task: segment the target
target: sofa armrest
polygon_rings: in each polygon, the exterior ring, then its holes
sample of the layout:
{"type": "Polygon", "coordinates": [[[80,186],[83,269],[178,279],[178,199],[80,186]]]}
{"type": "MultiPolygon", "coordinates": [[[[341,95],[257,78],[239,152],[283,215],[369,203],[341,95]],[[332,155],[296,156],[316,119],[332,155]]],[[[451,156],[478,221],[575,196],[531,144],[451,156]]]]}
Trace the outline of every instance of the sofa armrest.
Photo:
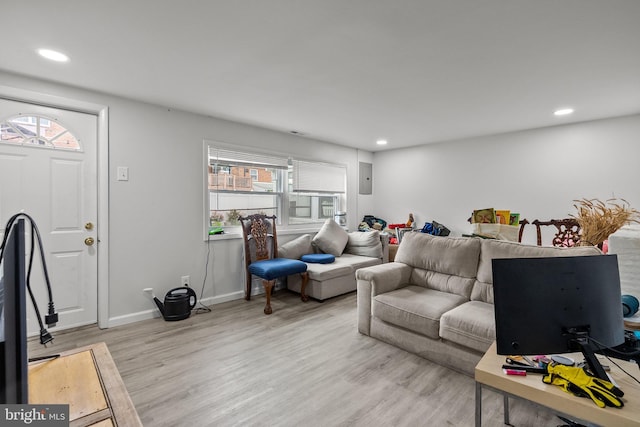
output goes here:
{"type": "Polygon", "coordinates": [[[370,330],[372,311],[372,298],[380,294],[392,291],[401,287],[408,283],[412,270],[411,266],[401,263],[392,262],[359,269],[356,271],[357,289],[357,298],[358,328],[359,332],[366,335],[370,335],[370,330]]]}
{"type": "Polygon", "coordinates": [[[388,263],[389,261],[389,243],[390,237],[388,233],[384,232],[380,233],[380,238],[382,246],[383,255],[382,258],[382,262],[384,263],[388,263]]]}
{"type": "Polygon", "coordinates": [[[380,264],[368,267],[358,269],[356,272],[356,280],[359,282],[365,282],[370,289],[370,298],[383,293],[389,292],[403,286],[408,283],[413,268],[406,264],[398,262],[391,262],[393,263],[380,264]]]}

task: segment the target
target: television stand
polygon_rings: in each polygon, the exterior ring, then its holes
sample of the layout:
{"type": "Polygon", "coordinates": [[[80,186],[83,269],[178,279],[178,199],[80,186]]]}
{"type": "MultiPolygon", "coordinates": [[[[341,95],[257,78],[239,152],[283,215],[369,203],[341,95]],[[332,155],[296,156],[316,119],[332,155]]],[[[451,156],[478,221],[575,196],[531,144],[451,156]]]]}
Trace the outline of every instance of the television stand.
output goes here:
{"type": "Polygon", "coordinates": [[[68,404],[71,426],[89,426],[98,424],[128,426],[143,426],[105,343],[99,343],[62,353],[58,358],[34,362],[29,365],[28,380],[29,404],[68,404]]]}
{"type": "Polygon", "coordinates": [[[571,340],[571,344],[575,345],[582,353],[590,371],[593,376],[601,379],[607,381],[611,381],[600,362],[598,360],[589,341],[588,337],[580,337],[571,340]]]}

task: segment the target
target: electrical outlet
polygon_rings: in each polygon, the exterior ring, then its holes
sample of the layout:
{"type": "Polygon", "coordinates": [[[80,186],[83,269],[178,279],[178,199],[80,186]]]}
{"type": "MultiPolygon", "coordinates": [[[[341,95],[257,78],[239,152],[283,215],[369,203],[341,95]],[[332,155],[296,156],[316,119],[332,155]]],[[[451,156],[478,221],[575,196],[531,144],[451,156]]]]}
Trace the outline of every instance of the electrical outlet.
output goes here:
{"type": "Polygon", "coordinates": [[[190,276],[188,275],[186,275],[181,277],[181,285],[184,286],[189,287],[190,285],[190,276]]]}

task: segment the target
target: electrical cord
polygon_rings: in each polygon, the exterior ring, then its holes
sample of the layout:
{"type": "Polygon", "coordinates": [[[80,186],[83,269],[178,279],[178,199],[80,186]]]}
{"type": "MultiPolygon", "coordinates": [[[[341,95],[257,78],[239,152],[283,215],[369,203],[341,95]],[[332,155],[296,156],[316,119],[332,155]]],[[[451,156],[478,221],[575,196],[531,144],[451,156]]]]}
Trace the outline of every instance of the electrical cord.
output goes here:
{"type": "Polygon", "coordinates": [[[615,361],[608,356],[606,355],[604,356],[612,363],[616,366],[623,372],[632,379],[639,384],[640,384],[640,380],[628,372],[623,368],[615,361]]]}
{"type": "Polygon", "coordinates": [[[30,281],[35,250],[35,238],[37,237],[38,248],[39,248],[44,276],[48,294],[48,312],[44,319],[48,327],[55,326],[58,320],[58,315],[55,311],[53,300],[52,291],[46,263],[42,241],[39,229],[31,216],[25,213],[18,213],[10,218],[5,227],[5,231],[0,249],[0,262],[3,261],[5,245],[11,230],[16,222],[23,217],[27,219],[31,225],[31,240],[30,253],[26,281],[26,285],[40,328],[40,344],[45,345],[53,340],[52,335],[45,329],[42,319],[36,300],[31,288],[30,281]]]}
{"type": "Polygon", "coordinates": [[[201,290],[200,297],[198,302],[201,307],[196,308],[195,313],[197,314],[211,312],[212,310],[210,307],[206,306],[202,303],[202,299],[204,294],[204,291],[208,274],[208,268],[210,256],[211,249],[210,245],[211,241],[211,236],[209,233],[207,236],[207,251],[205,267],[205,272],[201,290]]]}
{"type": "Polygon", "coordinates": [[[28,361],[30,363],[39,361],[50,360],[56,359],[60,357],[60,354],[53,354],[51,355],[41,356],[29,358],[28,361]]]}
{"type": "Polygon", "coordinates": [[[589,336],[589,340],[593,342],[597,345],[599,351],[600,350],[605,350],[605,349],[622,356],[633,356],[640,355],[640,350],[636,350],[628,352],[624,352],[611,347],[606,346],[600,342],[590,337],[589,336]]]}
{"type": "Polygon", "coordinates": [[[41,344],[45,345],[53,340],[53,338],[49,332],[45,328],[43,324],[38,305],[37,304],[31,286],[31,275],[33,264],[35,243],[34,240],[34,231],[32,226],[30,254],[26,279],[26,287],[33,305],[40,328],[40,336],[41,344]]]}
{"type": "MultiPolygon", "coordinates": [[[[629,352],[623,352],[618,350],[611,347],[608,347],[593,338],[589,337],[589,340],[595,343],[599,350],[605,350],[605,349],[622,356],[634,356],[640,354],[640,350],[629,352]]],[[[640,380],[620,366],[620,365],[607,355],[603,354],[607,359],[608,361],[612,363],[628,376],[640,385],[640,380]]]]}

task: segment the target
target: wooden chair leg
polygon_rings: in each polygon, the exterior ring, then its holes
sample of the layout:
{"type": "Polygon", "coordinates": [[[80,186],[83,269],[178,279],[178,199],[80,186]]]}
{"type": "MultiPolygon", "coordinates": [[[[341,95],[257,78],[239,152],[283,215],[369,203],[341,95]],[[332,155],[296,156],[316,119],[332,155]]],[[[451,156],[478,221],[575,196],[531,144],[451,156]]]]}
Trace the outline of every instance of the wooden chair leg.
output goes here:
{"type": "Polygon", "coordinates": [[[301,275],[302,279],[300,295],[303,302],[308,302],[309,298],[305,293],[305,289],[308,282],[308,272],[302,272],[301,275]]]}
{"type": "Polygon", "coordinates": [[[271,301],[271,292],[274,286],[275,280],[269,280],[271,281],[263,280],[263,285],[265,289],[266,299],[266,304],[264,310],[264,314],[268,315],[273,313],[272,312],[272,308],[270,303],[271,301]]]}
{"type": "Polygon", "coordinates": [[[245,300],[249,301],[251,297],[251,291],[252,277],[251,273],[247,270],[246,275],[247,276],[245,288],[245,300]]]}

